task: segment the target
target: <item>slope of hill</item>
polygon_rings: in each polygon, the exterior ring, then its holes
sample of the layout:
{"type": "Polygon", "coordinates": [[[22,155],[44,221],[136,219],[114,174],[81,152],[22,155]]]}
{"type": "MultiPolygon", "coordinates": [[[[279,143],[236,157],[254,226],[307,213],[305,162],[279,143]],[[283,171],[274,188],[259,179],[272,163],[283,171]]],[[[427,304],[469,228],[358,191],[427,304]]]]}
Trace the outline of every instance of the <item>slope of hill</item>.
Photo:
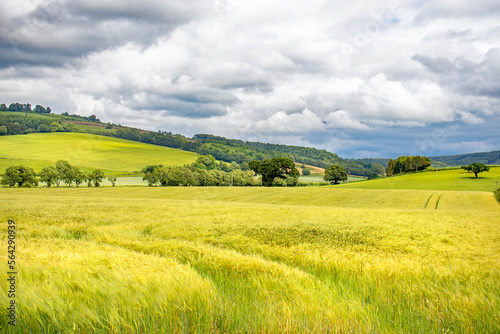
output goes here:
{"type": "Polygon", "coordinates": [[[500,167],[492,167],[489,172],[480,173],[478,178],[476,179],[473,173],[460,169],[450,169],[428,172],[416,173],[412,173],[390,177],[339,185],[336,187],[346,188],[369,189],[407,189],[430,190],[468,191],[485,191],[490,192],[496,190],[500,185],[500,167]]]}
{"type": "Polygon", "coordinates": [[[12,165],[12,162],[23,162],[28,166],[32,167],[38,172],[46,165],[51,164],[60,159],[66,160],[75,165],[89,168],[116,171],[139,171],[147,165],[177,166],[191,163],[195,161],[198,154],[170,148],[136,142],[110,137],[79,133],[35,133],[35,134],[12,136],[0,136],[0,159],[1,171],[5,170],[4,164],[12,165]],[[18,159],[27,159],[22,161],[18,159]]]}

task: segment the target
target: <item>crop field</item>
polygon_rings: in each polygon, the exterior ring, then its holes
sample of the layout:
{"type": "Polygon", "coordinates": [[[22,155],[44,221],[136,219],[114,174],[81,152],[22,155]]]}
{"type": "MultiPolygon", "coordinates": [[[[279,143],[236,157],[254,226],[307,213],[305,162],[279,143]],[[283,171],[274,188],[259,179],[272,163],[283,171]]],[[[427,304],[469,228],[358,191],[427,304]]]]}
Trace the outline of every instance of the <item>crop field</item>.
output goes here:
{"type": "Polygon", "coordinates": [[[47,134],[37,133],[28,135],[6,136],[0,137],[0,167],[4,167],[0,172],[1,173],[12,163],[8,160],[16,160],[23,159],[27,166],[34,168],[37,173],[46,165],[61,159],[69,161],[71,164],[90,169],[99,169],[122,172],[129,171],[139,171],[148,165],[178,166],[194,162],[198,155],[190,152],[159,146],[136,142],[110,137],[78,133],[51,133],[47,134]]]}
{"type": "MultiPolygon", "coordinates": [[[[491,192],[395,189],[354,189],[326,186],[301,188],[197,187],[148,188],[142,187],[0,189],[1,235],[6,238],[8,218],[16,221],[18,276],[16,301],[18,306],[17,325],[7,330],[19,333],[318,333],[500,333],[500,207],[491,192]]],[[[7,305],[7,273],[1,270],[0,305],[7,305]]],[[[4,314],[0,319],[0,331],[5,333],[8,326],[4,314]]],[[[7,253],[0,253],[0,263],[7,263],[7,253]]]]}
{"type": "Polygon", "coordinates": [[[361,182],[339,185],[338,187],[365,189],[410,189],[433,190],[473,191],[478,190],[491,192],[500,187],[500,167],[491,167],[489,172],[481,172],[476,180],[474,173],[466,171],[462,169],[447,169],[429,172],[420,172],[416,174],[408,174],[371,180],[368,182],[361,182]]]}

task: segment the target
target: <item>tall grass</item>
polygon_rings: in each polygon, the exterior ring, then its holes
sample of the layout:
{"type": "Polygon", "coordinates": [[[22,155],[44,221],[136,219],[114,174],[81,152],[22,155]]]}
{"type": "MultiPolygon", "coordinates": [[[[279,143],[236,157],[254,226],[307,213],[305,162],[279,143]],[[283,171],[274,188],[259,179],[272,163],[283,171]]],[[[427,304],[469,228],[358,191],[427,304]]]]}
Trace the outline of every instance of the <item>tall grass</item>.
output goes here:
{"type": "MultiPolygon", "coordinates": [[[[0,189],[0,220],[16,219],[19,246],[18,325],[9,329],[4,316],[0,317],[0,329],[18,333],[110,333],[350,333],[494,333],[500,331],[500,251],[499,206],[490,193],[468,192],[339,189],[330,187],[289,189],[233,188],[0,189]]],[[[3,285],[0,290],[0,305],[6,305],[8,299],[3,285]]],[[[6,263],[6,252],[1,252],[0,262],[6,263]]],[[[0,279],[5,286],[6,275],[2,270],[0,279]]],[[[7,228],[4,223],[1,230],[5,237],[7,228]]]]}

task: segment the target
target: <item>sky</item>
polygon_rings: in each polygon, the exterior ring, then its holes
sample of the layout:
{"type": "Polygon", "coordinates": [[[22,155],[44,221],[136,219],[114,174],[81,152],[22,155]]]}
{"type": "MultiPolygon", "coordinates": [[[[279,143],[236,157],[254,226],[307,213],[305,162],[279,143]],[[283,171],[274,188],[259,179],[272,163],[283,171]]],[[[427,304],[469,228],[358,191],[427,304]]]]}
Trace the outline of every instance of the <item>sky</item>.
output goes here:
{"type": "Polygon", "coordinates": [[[497,0],[334,1],[262,0],[128,0],[1,0],[0,5],[0,103],[28,103],[50,107],[54,113],[68,112],[88,116],[94,114],[103,121],[151,130],[169,131],[190,136],[203,132],[236,139],[313,147],[330,151],[344,158],[395,158],[401,155],[434,156],[500,150],[500,7],[497,0]]]}

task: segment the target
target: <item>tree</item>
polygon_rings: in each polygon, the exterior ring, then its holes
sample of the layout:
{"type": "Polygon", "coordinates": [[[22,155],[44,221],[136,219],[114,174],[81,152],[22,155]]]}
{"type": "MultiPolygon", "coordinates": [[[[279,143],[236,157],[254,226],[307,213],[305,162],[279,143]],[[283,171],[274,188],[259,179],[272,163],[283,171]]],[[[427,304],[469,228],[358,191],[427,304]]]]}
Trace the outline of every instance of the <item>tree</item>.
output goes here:
{"type": "Polygon", "coordinates": [[[7,126],[2,126],[4,125],[0,126],[0,135],[7,135],[8,131],[6,127],[7,126]]]}
{"type": "Polygon", "coordinates": [[[73,170],[71,165],[68,161],[64,160],[59,160],[57,161],[56,162],[56,169],[58,173],[57,187],[59,187],[60,183],[60,181],[62,181],[69,185],[73,182],[73,170]]]}
{"type": "Polygon", "coordinates": [[[109,181],[111,182],[113,187],[115,186],[117,179],[117,177],[115,176],[109,176],[108,178],[108,182],[109,181]]]}
{"type": "Polygon", "coordinates": [[[302,171],[302,175],[307,176],[311,174],[310,168],[309,170],[307,167],[304,167],[302,171]]]}
{"type": "Polygon", "coordinates": [[[22,166],[11,166],[6,169],[1,181],[1,184],[11,187],[18,185],[20,187],[34,187],[38,186],[38,181],[35,173],[33,169],[28,167],[22,166]]]}
{"type": "Polygon", "coordinates": [[[51,132],[51,128],[46,124],[42,124],[44,123],[40,124],[37,128],[36,132],[42,133],[46,133],[51,132]]]}
{"type": "Polygon", "coordinates": [[[57,170],[54,166],[49,166],[43,168],[40,173],[40,180],[41,182],[45,182],[47,185],[47,187],[51,187],[51,185],[56,185],[57,183],[59,178],[59,174],[57,170]]]}
{"type": "Polygon", "coordinates": [[[338,184],[340,180],[341,181],[347,181],[348,177],[348,176],[344,168],[338,165],[332,165],[332,166],[328,168],[325,172],[324,180],[329,182],[332,184],[338,184]]]}
{"type": "Polygon", "coordinates": [[[36,105],[34,111],[36,113],[45,113],[47,112],[45,108],[44,107],[40,105],[36,105]]]}
{"type": "Polygon", "coordinates": [[[109,121],[106,125],[105,129],[113,129],[113,126],[109,121]]]}
{"type": "Polygon", "coordinates": [[[86,173],[82,171],[77,167],[72,167],[72,176],[76,186],[77,187],[87,179],[87,177],[86,173]]]}
{"type": "Polygon", "coordinates": [[[215,158],[211,155],[205,155],[207,156],[202,156],[198,157],[194,164],[197,168],[200,168],[208,170],[208,171],[216,168],[216,162],[215,158]]]}
{"type": "Polygon", "coordinates": [[[161,166],[158,166],[150,165],[142,169],[143,174],[144,172],[143,181],[148,181],[148,186],[152,186],[156,185],[160,182],[160,178],[159,173],[155,170],[161,166]]]}
{"type": "Polygon", "coordinates": [[[372,167],[372,172],[376,173],[379,176],[384,176],[385,172],[385,170],[384,166],[378,163],[374,163],[372,167]]]}
{"type": "Polygon", "coordinates": [[[290,158],[280,157],[276,157],[271,159],[267,159],[262,162],[255,160],[250,162],[249,165],[250,169],[256,173],[262,175],[262,182],[264,186],[271,186],[276,178],[286,179],[286,175],[296,178],[299,176],[299,172],[294,163],[290,158]]]}
{"type": "Polygon", "coordinates": [[[388,163],[386,175],[389,176],[393,176],[395,171],[395,165],[393,159],[390,159],[388,163]]]}
{"type": "Polygon", "coordinates": [[[475,178],[478,178],[478,173],[484,172],[485,171],[489,171],[490,168],[487,166],[481,163],[472,163],[472,164],[465,166],[461,166],[461,168],[466,170],[475,174],[475,178]]]}
{"type": "Polygon", "coordinates": [[[99,187],[101,182],[104,177],[104,173],[101,170],[97,169],[98,170],[94,170],[88,177],[93,183],[95,187],[99,187]]]}
{"type": "Polygon", "coordinates": [[[63,126],[60,124],[56,122],[52,122],[50,126],[51,130],[51,132],[60,132],[64,130],[63,126]]]}

